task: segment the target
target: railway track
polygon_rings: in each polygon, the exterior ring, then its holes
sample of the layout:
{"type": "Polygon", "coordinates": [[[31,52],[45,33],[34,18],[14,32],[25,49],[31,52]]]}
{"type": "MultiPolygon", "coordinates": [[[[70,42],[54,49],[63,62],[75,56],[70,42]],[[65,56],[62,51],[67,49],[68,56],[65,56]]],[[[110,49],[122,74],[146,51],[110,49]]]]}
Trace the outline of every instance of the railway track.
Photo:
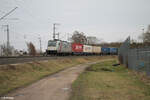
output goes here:
{"type": "Polygon", "coordinates": [[[9,57],[0,57],[0,65],[15,64],[28,62],[37,61],[47,60],[56,59],[63,59],[65,57],[69,58],[68,57],[70,58],[75,57],[88,57],[86,56],[11,56],[9,57]]]}
{"type": "MultiPolygon", "coordinates": [[[[59,56],[22,56],[16,57],[18,56],[13,56],[11,57],[0,57],[0,65],[13,64],[22,63],[34,61],[48,60],[53,59],[61,59],[65,57],[59,56]]],[[[67,57],[71,57],[69,56],[64,56],[67,57]]]]}
{"type": "Polygon", "coordinates": [[[52,57],[50,56],[45,56],[39,55],[41,56],[0,56],[0,59],[9,58],[29,58],[42,57],[52,57]]]}

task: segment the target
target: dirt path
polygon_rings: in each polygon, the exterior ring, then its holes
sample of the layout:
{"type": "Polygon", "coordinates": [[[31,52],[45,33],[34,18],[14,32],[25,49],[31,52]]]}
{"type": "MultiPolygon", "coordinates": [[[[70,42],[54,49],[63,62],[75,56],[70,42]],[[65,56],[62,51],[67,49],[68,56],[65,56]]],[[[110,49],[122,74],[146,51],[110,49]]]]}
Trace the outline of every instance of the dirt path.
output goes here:
{"type": "Polygon", "coordinates": [[[88,65],[93,64],[91,63],[87,63],[89,64],[74,66],[76,67],[69,68],[65,70],[53,75],[40,80],[40,81],[37,82],[25,88],[19,89],[17,90],[13,93],[8,94],[8,96],[13,97],[14,97],[15,100],[66,100],[68,97],[71,90],[71,84],[77,77],[88,65]]]}
{"type": "Polygon", "coordinates": [[[30,85],[25,88],[23,88],[19,89],[12,93],[8,94],[9,97],[14,97],[14,100],[67,100],[68,97],[71,90],[71,86],[72,82],[76,79],[79,74],[84,71],[84,69],[90,65],[94,63],[87,63],[89,64],[80,65],[70,68],[67,69],[58,73],[45,78],[37,82],[30,85]]]}

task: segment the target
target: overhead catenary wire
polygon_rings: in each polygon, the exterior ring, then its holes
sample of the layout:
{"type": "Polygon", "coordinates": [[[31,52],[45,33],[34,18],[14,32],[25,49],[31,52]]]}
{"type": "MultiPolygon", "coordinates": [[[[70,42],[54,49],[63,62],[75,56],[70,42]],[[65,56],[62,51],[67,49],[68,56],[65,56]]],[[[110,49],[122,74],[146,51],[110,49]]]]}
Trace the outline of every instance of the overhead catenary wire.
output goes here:
{"type": "Polygon", "coordinates": [[[14,8],[10,11],[0,18],[0,22],[2,20],[13,12],[19,7],[16,7],[14,8]]]}

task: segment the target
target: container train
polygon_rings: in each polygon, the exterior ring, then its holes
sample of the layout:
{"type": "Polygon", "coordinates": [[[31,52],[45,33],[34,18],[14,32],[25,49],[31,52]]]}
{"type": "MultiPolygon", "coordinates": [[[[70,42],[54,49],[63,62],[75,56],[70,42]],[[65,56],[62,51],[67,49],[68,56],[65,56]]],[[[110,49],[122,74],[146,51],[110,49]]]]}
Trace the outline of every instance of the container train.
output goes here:
{"type": "Polygon", "coordinates": [[[114,55],[118,54],[118,48],[107,47],[95,46],[89,45],[85,45],[78,43],[70,43],[66,41],[56,40],[49,40],[48,42],[48,46],[46,50],[46,54],[49,55],[114,55]]]}

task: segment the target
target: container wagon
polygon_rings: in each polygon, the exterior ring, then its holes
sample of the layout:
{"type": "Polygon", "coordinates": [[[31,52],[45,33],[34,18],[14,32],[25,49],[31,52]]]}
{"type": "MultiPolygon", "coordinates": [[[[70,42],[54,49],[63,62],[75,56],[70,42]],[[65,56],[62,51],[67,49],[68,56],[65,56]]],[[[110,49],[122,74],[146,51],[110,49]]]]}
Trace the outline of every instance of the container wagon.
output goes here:
{"type": "Polygon", "coordinates": [[[101,50],[103,55],[107,55],[110,54],[110,48],[104,47],[102,47],[101,50]]]}
{"type": "Polygon", "coordinates": [[[110,54],[115,55],[119,54],[118,53],[118,48],[110,48],[110,54]]]}
{"type": "Polygon", "coordinates": [[[97,55],[101,54],[101,47],[99,46],[92,46],[92,51],[93,55],[97,55]]]}
{"type": "Polygon", "coordinates": [[[91,55],[92,53],[92,46],[88,45],[83,45],[83,54],[86,55],[91,55]]]}
{"type": "Polygon", "coordinates": [[[82,55],[83,53],[83,45],[78,43],[72,43],[71,47],[72,49],[72,54],[75,55],[82,55]]]}

